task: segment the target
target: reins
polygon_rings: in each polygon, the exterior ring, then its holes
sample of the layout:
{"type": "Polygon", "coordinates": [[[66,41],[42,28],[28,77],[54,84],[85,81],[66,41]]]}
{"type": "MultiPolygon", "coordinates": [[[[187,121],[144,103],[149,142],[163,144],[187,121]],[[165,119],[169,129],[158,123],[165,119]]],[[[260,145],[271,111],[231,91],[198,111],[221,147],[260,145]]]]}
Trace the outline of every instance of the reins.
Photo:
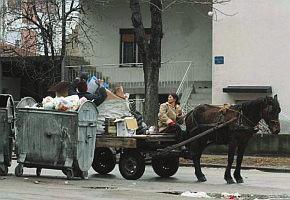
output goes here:
{"type": "MultiPolygon", "coordinates": [[[[270,133],[269,129],[267,125],[265,123],[261,122],[261,120],[256,124],[251,120],[243,114],[242,110],[240,111],[235,110],[228,107],[223,108],[239,114],[238,120],[238,124],[239,126],[242,120],[242,118],[244,119],[251,124],[253,128],[257,127],[262,133],[263,134],[265,132],[270,133]]],[[[262,114],[262,108],[260,112],[261,113],[261,117],[259,118],[263,119],[262,114]]],[[[270,121],[275,121],[279,122],[276,120],[272,120],[270,121]]],[[[269,112],[270,111],[266,112],[269,113],[269,112]]],[[[269,108],[268,109],[269,111],[269,108]]]]}

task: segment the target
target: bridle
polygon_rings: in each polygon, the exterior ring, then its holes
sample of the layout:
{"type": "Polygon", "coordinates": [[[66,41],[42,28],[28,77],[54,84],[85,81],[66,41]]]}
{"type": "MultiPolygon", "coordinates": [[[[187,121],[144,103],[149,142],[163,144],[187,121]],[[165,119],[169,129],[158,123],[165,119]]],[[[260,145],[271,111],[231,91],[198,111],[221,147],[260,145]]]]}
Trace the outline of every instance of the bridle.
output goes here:
{"type": "Polygon", "coordinates": [[[270,118],[270,106],[273,106],[268,104],[269,102],[268,98],[266,96],[265,100],[265,104],[267,109],[266,112],[266,116],[264,116],[264,108],[263,104],[261,104],[260,109],[260,119],[258,123],[256,125],[254,122],[244,115],[242,111],[239,112],[242,117],[252,124],[252,126],[255,130],[255,126],[258,130],[256,131],[261,131],[262,135],[264,132],[271,133],[271,131],[269,129],[269,125],[271,122],[274,123],[279,123],[279,121],[277,120],[272,120],[274,119],[269,120],[270,118]],[[266,122],[268,121],[268,123],[266,122]],[[261,120],[262,119],[264,120],[261,120]],[[266,120],[267,118],[267,121],[266,120]]]}
{"type": "MultiPolygon", "coordinates": [[[[267,107],[266,116],[267,119],[270,119],[270,106],[274,107],[272,106],[274,105],[270,105],[268,104],[268,100],[266,97],[266,103],[267,107]]],[[[272,119],[268,121],[273,123],[275,124],[280,122],[279,121],[279,120],[272,119]]],[[[262,118],[264,118],[263,116],[262,118]]]]}

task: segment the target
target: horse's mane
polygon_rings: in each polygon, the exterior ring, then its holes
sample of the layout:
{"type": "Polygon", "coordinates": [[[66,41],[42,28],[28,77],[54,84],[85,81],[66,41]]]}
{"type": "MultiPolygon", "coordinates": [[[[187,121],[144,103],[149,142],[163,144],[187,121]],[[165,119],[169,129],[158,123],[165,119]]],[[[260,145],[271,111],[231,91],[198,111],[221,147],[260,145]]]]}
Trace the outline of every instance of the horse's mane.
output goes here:
{"type": "Polygon", "coordinates": [[[252,100],[248,101],[238,104],[234,105],[233,107],[237,110],[241,111],[243,114],[244,115],[250,118],[255,121],[255,120],[259,120],[260,116],[261,118],[261,113],[265,100],[266,99],[262,97],[255,100],[252,100]]]}
{"type": "Polygon", "coordinates": [[[261,109],[261,107],[265,101],[265,98],[261,97],[255,100],[252,100],[240,103],[241,104],[237,104],[235,105],[237,109],[238,108],[242,109],[242,111],[254,110],[258,108],[259,109],[261,109]]]}

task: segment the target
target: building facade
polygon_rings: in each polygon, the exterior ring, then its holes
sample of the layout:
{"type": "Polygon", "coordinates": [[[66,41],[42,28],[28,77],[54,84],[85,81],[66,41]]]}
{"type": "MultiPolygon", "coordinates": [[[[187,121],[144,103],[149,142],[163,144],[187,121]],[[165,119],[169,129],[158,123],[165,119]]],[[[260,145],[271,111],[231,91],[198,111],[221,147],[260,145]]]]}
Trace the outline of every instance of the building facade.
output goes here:
{"type": "Polygon", "coordinates": [[[217,6],[216,9],[222,9],[224,13],[234,16],[227,16],[220,14],[217,15],[218,21],[213,22],[213,79],[212,100],[214,104],[233,103],[237,103],[241,101],[254,99],[261,96],[278,94],[278,96],[282,111],[280,116],[282,123],[282,131],[286,132],[290,131],[290,103],[288,93],[290,90],[290,81],[289,76],[290,68],[287,63],[290,53],[290,47],[287,42],[290,42],[290,29],[288,25],[290,22],[290,1],[286,0],[270,0],[266,1],[260,0],[234,0],[225,6],[217,6]],[[223,58],[223,65],[218,59],[223,58]]]}
{"type": "MultiPolygon", "coordinates": [[[[212,20],[207,14],[210,9],[208,6],[197,6],[186,4],[178,4],[166,9],[163,13],[163,31],[164,35],[162,41],[162,65],[160,71],[160,93],[165,94],[176,91],[185,73],[187,65],[184,61],[191,61],[193,70],[189,76],[189,81],[194,82],[194,91],[200,95],[195,95],[197,103],[206,102],[211,103],[211,86],[212,74],[211,70],[212,66],[211,62],[212,50],[212,20]],[[165,82],[170,84],[163,87],[165,82]]],[[[126,86],[125,88],[131,93],[143,93],[142,88],[131,89],[128,83],[143,82],[143,69],[137,66],[131,70],[127,69],[129,65],[122,65],[125,63],[140,63],[140,58],[132,27],[131,12],[129,2],[124,0],[115,0],[107,3],[96,3],[84,1],[86,10],[83,18],[92,28],[86,30],[86,34],[92,38],[91,42],[86,45],[87,49],[83,49],[82,54],[89,63],[93,66],[98,66],[101,71],[105,68],[111,68],[111,73],[105,74],[111,82],[120,82],[126,86]]],[[[146,37],[150,38],[150,11],[148,3],[141,3],[143,23],[146,30],[146,37]]],[[[85,35],[81,31],[79,35],[85,35]]]]}

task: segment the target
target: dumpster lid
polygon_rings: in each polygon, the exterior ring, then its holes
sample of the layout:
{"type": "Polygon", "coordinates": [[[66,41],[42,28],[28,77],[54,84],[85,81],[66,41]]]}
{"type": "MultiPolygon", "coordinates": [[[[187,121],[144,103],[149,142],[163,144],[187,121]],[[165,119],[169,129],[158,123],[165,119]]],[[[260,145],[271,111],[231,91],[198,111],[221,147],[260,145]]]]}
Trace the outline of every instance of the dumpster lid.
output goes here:
{"type": "Polygon", "coordinates": [[[17,105],[17,108],[25,108],[27,106],[31,107],[37,103],[32,97],[24,97],[24,99],[23,97],[17,105]]]}

